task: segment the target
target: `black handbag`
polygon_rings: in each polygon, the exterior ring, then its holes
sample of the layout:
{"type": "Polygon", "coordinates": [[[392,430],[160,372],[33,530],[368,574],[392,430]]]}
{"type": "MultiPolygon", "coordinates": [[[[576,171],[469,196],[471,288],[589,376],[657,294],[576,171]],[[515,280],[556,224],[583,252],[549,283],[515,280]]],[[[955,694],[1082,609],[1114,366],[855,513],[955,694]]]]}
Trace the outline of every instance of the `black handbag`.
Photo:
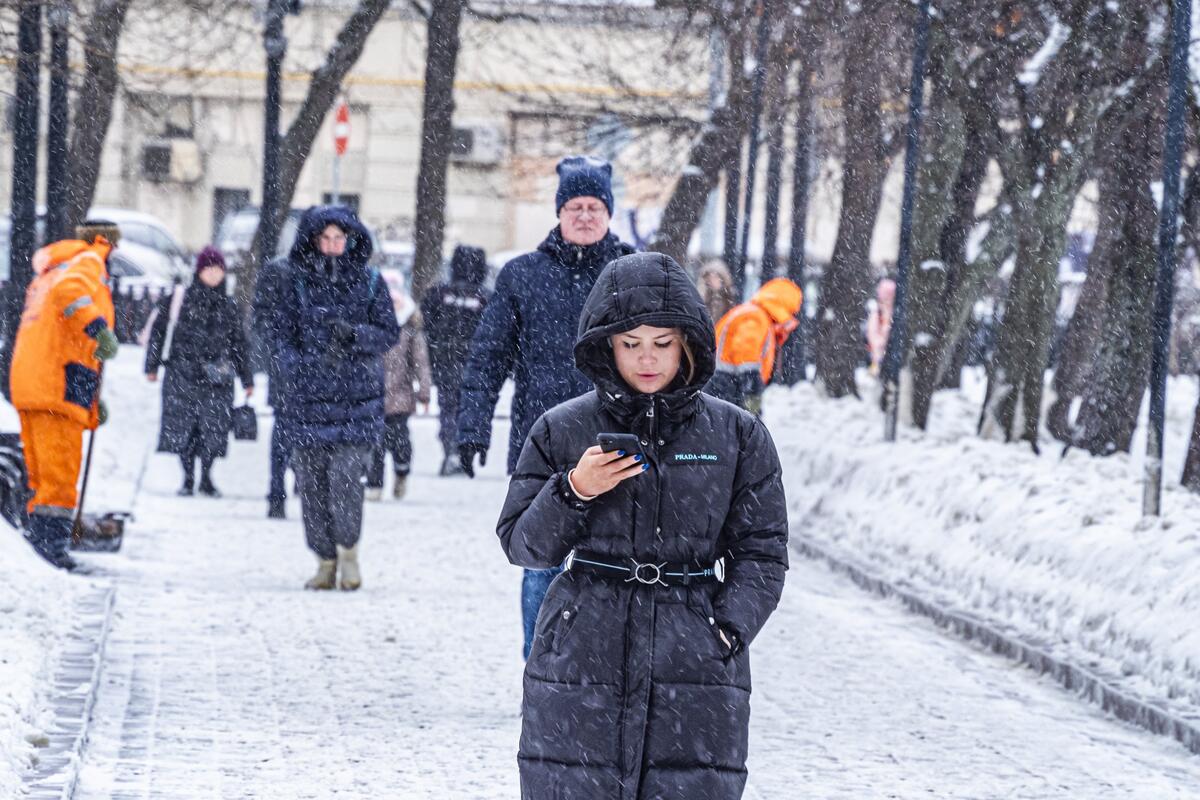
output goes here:
{"type": "Polygon", "coordinates": [[[256,441],[258,429],[256,413],[254,407],[247,405],[243,405],[232,408],[231,428],[235,439],[245,441],[256,441]]]}

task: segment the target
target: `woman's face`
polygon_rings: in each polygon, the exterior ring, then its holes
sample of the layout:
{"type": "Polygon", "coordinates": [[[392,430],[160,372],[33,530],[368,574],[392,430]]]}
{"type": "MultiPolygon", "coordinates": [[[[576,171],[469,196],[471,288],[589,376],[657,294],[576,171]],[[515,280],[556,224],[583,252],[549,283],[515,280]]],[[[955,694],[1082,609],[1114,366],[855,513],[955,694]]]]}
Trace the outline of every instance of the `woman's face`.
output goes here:
{"type": "Polygon", "coordinates": [[[680,330],[676,328],[661,328],[642,325],[637,328],[611,337],[617,371],[629,386],[639,393],[650,394],[661,391],[674,380],[680,369],[683,351],[680,330]]]}
{"type": "Polygon", "coordinates": [[[199,272],[198,277],[203,284],[211,288],[215,288],[220,285],[225,276],[225,271],[220,267],[215,265],[206,267],[199,272]]]}

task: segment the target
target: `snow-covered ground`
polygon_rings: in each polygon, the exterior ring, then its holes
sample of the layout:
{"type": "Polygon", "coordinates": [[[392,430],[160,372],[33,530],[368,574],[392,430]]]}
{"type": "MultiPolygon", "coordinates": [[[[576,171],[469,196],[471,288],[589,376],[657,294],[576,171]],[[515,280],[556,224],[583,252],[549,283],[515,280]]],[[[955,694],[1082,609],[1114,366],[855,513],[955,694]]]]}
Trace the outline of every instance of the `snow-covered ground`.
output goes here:
{"type": "MultiPolygon", "coordinates": [[[[1158,521],[1141,519],[1141,473],[1144,427],[1135,440],[1134,456],[1093,457],[1076,450],[1061,458],[1062,447],[1049,440],[1039,458],[1027,446],[984,441],[974,435],[982,389],[981,376],[972,374],[963,393],[939,393],[927,435],[905,429],[896,445],[882,442],[882,418],[875,400],[829,401],[810,385],[768,392],[766,414],[791,478],[789,500],[793,517],[803,534],[893,581],[909,586],[945,605],[994,621],[1083,666],[1092,668],[1187,718],[1200,718],[1200,536],[1200,498],[1177,486],[1198,391],[1194,378],[1172,379],[1169,397],[1164,514],[1158,521]]],[[[864,397],[874,394],[864,378],[864,397]]]]}
{"type": "MultiPolygon", "coordinates": [[[[406,500],[368,505],[363,545],[364,587],[359,593],[308,593],[299,588],[315,565],[306,551],[294,500],[286,522],[265,520],[267,416],[257,444],[236,443],[214,472],[225,499],[177,499],[178,465],[172,457],[151,454],[157,415],[156,390],[138,379],[139,351],[125,347],[106,387],[115,418],[100,440],[105,476],[95,507],[133,506],[136,514],[121,554],[86,556],[117,588],[115,616],[77,798],[274,797],[512,798],[518,794],[515,758],[520,694],[519,571],[507,564],[496,541],[493,523],[507,484],[498,451],[476,480],[439,479],[435,419],[414,418],[415,468],[406,500]]],[[[1081,797],[1200,798],[1200,760],[1169,740],[1113,721],[1044,678],[947,636],[895,604],[866,594],[818,565],[796,557],[781,606],[756,644],[749,798],[1081,797]]],[[[799,505],[813,479],[795,462],[786,465],[785,480],[799,505]]],[[[800,422],[772,414],[776,437],[787,442],[800,422]]],[[[30,664],[22,680],[35,686],[41,674],[30,664]]],[[[506,442],[507,425],[499,422],[494,441],[506,442]]],[[[0,578],[8,582],[11,560],[4,559],[0,578]]]]}
{"type": "MultiPolygon", "coordinates": [[[[315,566],[305,548],[294,500],[286,523],[265,520],[266,415],[258,444],[237,443],[215,471],[224,499],[175,498],[180,471],[173,457],[154,455],[157,390],[139,378],[140,351],[124,348],[105,389],[115,417],[101,433],[93,507],[131,507],[137,514],[121,554],[84,556],[119,593],[77,797],[87,800],[170,798],[513,798],[518,794],[515,756],[521,691],[519,572],[505,562],[493,531],[506,483],[499,456],[473,481],[437,478],[436,419],[414,418],[415,468],[407,500],[368,505],[362,557],[366,584],[358,594],[306,593],[299,588],[315,566]]],[[[878,600],[816,564],[794,558],[784,600],[754,648],[755,688],[748,798],[919,798],[1200,798],[1200,760],[1171,741],[1116,722],[1042,677],[950,637],[891,602],[878,600]]],[[[17,796],[16,782],[33,749],[24,736],[46,727],[46,662],[53,660],[71,594],[90,583],[44,569],[10,534],[1,534],[0,593],[5,645],[0,698],[19,697],[20,707],[0,705],[1,796],[17,796]]],[[[824,417],[803,409],[816,402],[802,389],[769,397],[773,429],[782,446],[793,506],[806,512],[835,477],[807,467],[798,438],[816,422],[857,438],[851,405],[828,403],[824,417]]],[[[898,523],[910,512],[879,497],[866,498],[849,483],[859,502],[898,523]]],[[[834,518],[822,511],[792,516],[798,530],[831,529],[834,518]]],[[[496,443],[507,438],[504,421],[497,423],[496,443]]]]}

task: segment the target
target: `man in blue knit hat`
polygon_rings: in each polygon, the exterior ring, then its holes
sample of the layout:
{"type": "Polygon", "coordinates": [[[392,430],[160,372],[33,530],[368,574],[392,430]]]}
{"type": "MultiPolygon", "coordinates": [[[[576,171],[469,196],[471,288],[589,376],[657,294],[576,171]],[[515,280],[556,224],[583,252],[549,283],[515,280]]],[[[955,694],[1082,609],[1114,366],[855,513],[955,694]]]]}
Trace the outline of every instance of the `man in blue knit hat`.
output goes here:
{"type": "MultiPolygon", "coordinates": [[[[548,409],[593,390],[593,384],[575,368],[573,350],[580,313],[598,275],[610,260],[635,252],[608,230],[613,211],[612,168],[608,162],[587,156],[569,156],[557,164],[559,183],[555,199],[559,223],[534,252],[510,260],[499,273],[494,293],[475,332],[459,396],[457,439],[461,467],[473,478],[476,456],[484,466],[490,443],[494,409],[504,380],[511,374],[515,383],[507,467],[511,474],[532,424],[548,409]]],[[[548,586],[559,570],[525,570],[522,588],[522,611],[524,626],[524,654],[528,657],[538,611],[548,586]]]]}

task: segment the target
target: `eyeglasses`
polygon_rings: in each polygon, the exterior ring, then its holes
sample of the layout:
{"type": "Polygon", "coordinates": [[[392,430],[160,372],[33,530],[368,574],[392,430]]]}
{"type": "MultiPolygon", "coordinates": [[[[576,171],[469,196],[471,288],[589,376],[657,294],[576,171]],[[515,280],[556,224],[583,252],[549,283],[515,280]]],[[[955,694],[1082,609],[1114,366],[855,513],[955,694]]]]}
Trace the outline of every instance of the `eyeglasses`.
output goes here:
{"type": "Polygon", "coordinates": [[[587,205],[575,205],[567,204],[562,207],[562,213],[566,214],[573,217],[580,217],[588,214],[598,217],[608,213],[606,208],[603,204],[587,205]]]}
{"type": "Polygon", "coordinates": [[[331,244],[338,244],[347,242],[347,238],[344,234],[327,235],[320,235],[320,241],[331,244]]]}

